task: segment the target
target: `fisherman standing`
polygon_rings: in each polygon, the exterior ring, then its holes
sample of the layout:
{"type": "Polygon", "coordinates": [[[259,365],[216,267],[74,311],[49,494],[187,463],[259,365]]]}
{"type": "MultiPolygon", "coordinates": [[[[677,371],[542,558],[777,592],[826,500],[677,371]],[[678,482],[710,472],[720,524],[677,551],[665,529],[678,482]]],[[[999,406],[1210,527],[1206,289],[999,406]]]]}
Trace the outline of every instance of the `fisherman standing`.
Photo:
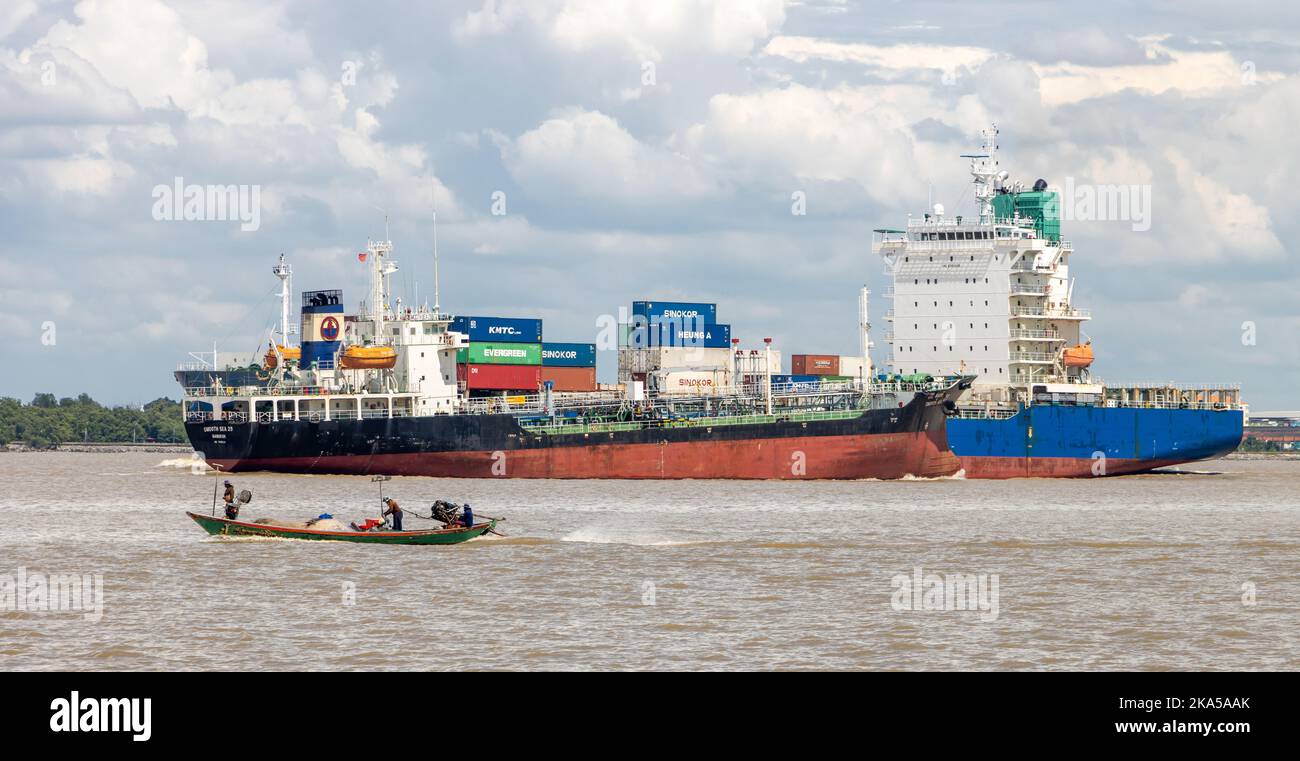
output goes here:
{"type": "Polygon", "coordinates": [[[222,497],[226,518],[232,520],[238,519],[239,506],[236,500],[235,490],[231,481],[227,480],[224,483],[225,489],[222,497]]]}
{"type": "Polygon", "coordinates": [[[386,506],[385,511],[381,515],[385,517],[392,515],[393,530],[398,531],[402,531],[402,519],[403,513],[398,503],[393,498],[385,498],[384,502],[386,506]]]}

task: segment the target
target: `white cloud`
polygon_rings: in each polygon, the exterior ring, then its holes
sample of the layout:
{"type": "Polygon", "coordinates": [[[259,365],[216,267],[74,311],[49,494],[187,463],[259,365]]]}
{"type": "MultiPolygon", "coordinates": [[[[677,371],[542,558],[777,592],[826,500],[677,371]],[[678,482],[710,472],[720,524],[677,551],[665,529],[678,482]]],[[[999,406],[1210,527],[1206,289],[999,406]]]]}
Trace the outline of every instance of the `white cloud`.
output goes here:
{"type": "Polygon", "coordinates": [[[929,44],[874,45],[863,43],[848,43],[803,36],[780,36],[772,39],[763,49],[764,54],[782,57],[800,63],[816,60],[854,63],[869,67],[889,70],[901,73],[910,69],[930,69],[942,71],[953,71],[960,67],[975,68],[996,55],[994,51],[978,47],[929,44]]]}
{"type": "Polygon", "coordinates": [[[643,143],[631,135],[610,116],[596,111],[572,110],[558,114],[503,146],[502,156],[514,180],[532,194],[572,193],[589,200],[614,201],[635,206],[660,206],[680,200],[711,196],[721,192],[721,187],[688,157],[664,148],[643,143]]]}
{"type": "Polygon", "coordinates": [[[570,53],[582,53],[599,48],[614,47],[636,60],[661,60],[667,52],[679,50],[737,57],[749,54],[757,42],[774,34],[785,20],[784,0],[660,0],[651,3],[634,0],[486,0],[479,10],[470,12],[453,24],[453,32],[463,41],[500,34],[515,23],[529,23],[552,44],[570,53]]]}
{"type": "Polygon", "coordinates": [[[858,182],[874,200],[895,200],[900,192],[916,191],[916,167],[905,120],[900,112],[872,97],[869,90],[844,87],[826,91],[794,84],[786,88],[734,95],[722,94],[712,97],[706,119],[688,130],[685,141],[691,153],[706,156],[711,163],[744,180],[795,191],[789,183],[801,180],[858,182]]]}
{"type": "MultiPolygon", "coordinates": [[[[1284,77],[1280,72],[1258,71],[1253,64],[1236,59],[1227,49],[1201,50],[1181,50],[1166,45],[1160,36],[1130,41],[1144,53],[1147,61],[1114,65],[1065,61],[1045,64],[1017,59],[1014,65],[1033,72],[1041,82],[1040,91],[1045,105],[1058,106],[1111,95],[1130,88],[1150,95],[1173,91],[1191,97],[1217,94],[1228,89],[1241,89],[1250,78],[1257,82],[1274,82],[1284,77]]],[[[928,44],[875,45],[796,36],[782,36],[771,39],[762,52],[800,63],[812,61],[830,61],[856,63],[887,79],[902,79],[910,72],[976,70],[992,60],[1014,56],[1014,50],[994,50],[980,47],[928,44]]],[[[1091,50],[1100,58],[1117,57],[1129,49],[1110,36],[1090,27],[1091,50]]],[[[975,76],[984,77],[988,73],[980,69],[975,76]]]]}
{"type": "Polygon", "coordinates": [[[1197,170],[1192,162],[1173,147],[1164,150],[1164,156],[1174,168],[1184,206],[1175,220],[1163,221],[1162,225],[1177,225],[1183,228],[1178,238],[1186,244],[1178,254],[1190,259],[1253,260],[1270,260],[1283,255],[1285,250],[1273,230],[1269,210],[1244,193],[1236,192],[1197,170]]]}
{"type": "Polygon", "coordinates": [[[1280,80],[1283,75],[1277,72],[1257,71],[1251,67],[1247,68],[1227,50],[1193,51],[1180,50],[1165,46],[1156,40],[1146,40],[1146,51],[1156,63],[1109,66],[1084,65],[1064,63],[1034,66],[1042,82],[1041,89],[1045,103],[1052,106],[1074,103],[1131,89],[1147,94],[1175,92],[1191,98],[1218,94],[1226,90],[1243,90],[1249,77],[1258,82],[1268,82],[1280,80]]]}

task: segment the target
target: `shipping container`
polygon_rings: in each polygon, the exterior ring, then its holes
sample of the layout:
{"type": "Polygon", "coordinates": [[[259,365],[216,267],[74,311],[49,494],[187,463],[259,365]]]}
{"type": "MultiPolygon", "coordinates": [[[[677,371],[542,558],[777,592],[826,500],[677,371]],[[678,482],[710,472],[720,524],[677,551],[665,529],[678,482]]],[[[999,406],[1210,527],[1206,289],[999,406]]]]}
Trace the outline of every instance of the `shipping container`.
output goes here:
{"type": "Polygon", "coordinates": [[[595,367],[542,366],[541,379],[542,383],[551,382],[553,392],[582,392],[595,391],[597,387],[596,380],[596,372],[595,367]]]}
{"type": "Polygon", "coordinates": [[[467,334],[469,342],[542,343],[542,323],[541,319],[473,316],[453,317],[450,327],[451,331],[467,334]]]}
{"type": "Polygon", "coordinates": [[[649,388],[660,394],[679,394],[712,395],[722,392],[730,386],[730,374],[723,370],[661,370],[649,374],[649,388]]]}
{"type": "Polygon", "coordinates": [[[701,318],[706,325],[717,324],[717,309],[714,303],[675,302],[659,301],[634,301],[632,307],[632,314],[649,320],[662,322],[667,320],[701,318]]]}
{"type": "Polygon", "coordinates": [[[542,363],[542,345],[535,343],[475,343],[471,342],[467,347],[457,350],[457,362],[463,364],[499,364],[538,365],[542,363]]]}
{"type": "Polygon", "coordinates": [[[457,380],[466,384],[469,390],[513,390],[531,394],[539,391],[541,365],[471,364],[458,364],[457,369],[457,380]]]}
{"type": "Polygon", "coordinates": [[[731,346],[731,330],[730,325],[684,323],[675,321],[662,323],[638,321],[628,325],[622,332],[624,339],[621,345],[633,348],[650,348],[658,346],[678,347],[727,348],[731,346]]]}
{"type": "Polygon", "coordinates": [[[558,367],[593,368],[596,366],[596,348],[594,343],[544,343],[542,347],[541,363],[545,366],[558,367]]]}
{"type": "Polygon", "coordinates": [[[682,347],[656,347],[647,349],[620,349],[618,353],[618,377],[620,381],[627,381],[634,375],[662,369],[724,369],[730,371],[733,366],[732,350],[720,348],[682,347]]]}
{"type": "Polygon", "coordinates": [[[792,375],[840,375],[839,355],[816,355],[794,354],[792,358],[792,375]]]}
{"type": "Polygon", "coordinates": [[[738,349],[733,353],[740,373],[748,374],[761,374],[767,372],[769,359],[771,363],[771,370],[773,374],[782,374],[782,355],[779,349],[764,348],[766,349],[738,349]]]}
{"type": "Polygon", "coordinates": [[[865,375],[865,361],[863,357],[859,356],[840,356],[839,375],[849,376],[857,378],[865,375]]]}

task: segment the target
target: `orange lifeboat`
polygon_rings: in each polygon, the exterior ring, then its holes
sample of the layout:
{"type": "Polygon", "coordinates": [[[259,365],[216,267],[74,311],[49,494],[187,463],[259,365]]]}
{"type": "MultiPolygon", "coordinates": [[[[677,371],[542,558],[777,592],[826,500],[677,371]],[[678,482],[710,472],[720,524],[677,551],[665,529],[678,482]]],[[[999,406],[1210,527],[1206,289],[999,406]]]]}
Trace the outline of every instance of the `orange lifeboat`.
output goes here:
{"type": "Polygon", "coordinates": [[[1086,368],[1090,366],[1094,359],[1094,354],[1090,342],[1085,344],[1066,348],[1063,352],[1063,362],[1066,367],[1079,368],[1086,368]]]}
{"type": "MultiPolygon", "coordinates": [[[[277,346],[279,355],[284,357],[285,360],[299,360],[301,356],[301,351],[300,347],[277,346]]],[[[268,369],[272,369],[276,368],[278,363],[277,354],[275,349],[269,349],[264,357],[264,366],[268,369]]]]}
{"type": "Polygon", "coordinates": [[[340,367],[344,369],[388,369],[395,366],[397,358],[397,351],[392,346],[366,346],[350,345],[342,353],[339,360],[340,367]]]}

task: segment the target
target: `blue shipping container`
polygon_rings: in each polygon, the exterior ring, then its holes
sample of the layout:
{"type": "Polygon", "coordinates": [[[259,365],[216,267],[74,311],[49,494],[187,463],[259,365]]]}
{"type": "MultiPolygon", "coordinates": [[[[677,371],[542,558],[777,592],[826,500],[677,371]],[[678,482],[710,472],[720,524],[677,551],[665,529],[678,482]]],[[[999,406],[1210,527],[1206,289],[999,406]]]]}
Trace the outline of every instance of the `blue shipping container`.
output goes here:
{"type": "Polygon", "coordinates": [[[542,343],[542,323],[541,319],[473,316],[452,318],[450,330],[457,332],[467,334],[470,342],[542,343]]]}
{"type": "Polygon", "coordinates": [[[710,303],[635,301],[632,306],[632,315],[644,317],[651,321],[666,321],[678,319],[686,319],[701,318],[707,326],[717,323],[717,313],[716,304],[710,303]]]}
{"type": "Polygon", "coordinates": [[[674,322],[662,324],[637,322],[633,324],[629,332],[628,345],[634,348],[673,347],[722,348],[729,348],[731,344],[730,325],[682,326],[674,322]]]}
{"type": "Polygon", "coordinates": [[[558,367],[596,367],[596,349],[594,343],[544,343],[542,347],[542,365],[558,367]]]}

